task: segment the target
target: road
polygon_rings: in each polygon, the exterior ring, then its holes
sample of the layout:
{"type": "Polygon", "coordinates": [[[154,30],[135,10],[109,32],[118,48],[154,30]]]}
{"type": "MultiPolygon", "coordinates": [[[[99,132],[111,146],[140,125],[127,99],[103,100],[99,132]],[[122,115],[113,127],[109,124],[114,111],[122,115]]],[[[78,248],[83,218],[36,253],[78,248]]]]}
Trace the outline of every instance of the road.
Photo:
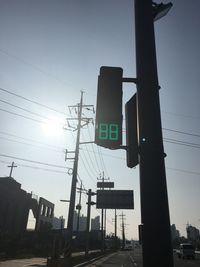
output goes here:
{"type": "Polygon", "coordinates": [[[112,266],[117,267],[142,267],[142,263],[141,250],[135,249],[137,250],[131,251],[119,251],[106,256],[93,263],[86,265],[86,267],[108,267],[112,266]]]}
{"type": "MultiPolygon", "coordinates": [[[[92,263],[88,263],[85,267],[112,267],[110,266],[117,267],[142,267],[142,256],[141,249],[137,248],[132,251],[119,251],[108,255],[92,263]]],[[[46,259],[44,258],[32,258],[30,259],[24,259],[12,260],[4,261],[0,262],[0,267],[34,267],[42,267],[46,266],[46,259]]],[[[184,259],[179,259],[177,255],[174,255],[174,267],[200,267],[200,254],[197,254],[197,256],[195,260],[189,259],[190,260],[184,259]]]]}
{"type": "Polygon", "coordinates": [[[196,254],[196,258],[195,260],[189,259],[179,259],[177,255],[174,255],[174,267],[199,267],[200,265],[200,254],[196,254]]]}
{"type": "MultiPolygon", "coordinates": [[[[114,253],[99,260],[94,262],[94,263],[86,265],[88,267],[112,267],[110,266],[119,267],[142,267],[142,254],[141,249],[138,248],[133,251],[121,251],[114,253]]],[[[197,254],[195,260],[189,259],[179,259],[177,255],[174,255],[174,267],[200,267],[200,254],[197,254]]]]}

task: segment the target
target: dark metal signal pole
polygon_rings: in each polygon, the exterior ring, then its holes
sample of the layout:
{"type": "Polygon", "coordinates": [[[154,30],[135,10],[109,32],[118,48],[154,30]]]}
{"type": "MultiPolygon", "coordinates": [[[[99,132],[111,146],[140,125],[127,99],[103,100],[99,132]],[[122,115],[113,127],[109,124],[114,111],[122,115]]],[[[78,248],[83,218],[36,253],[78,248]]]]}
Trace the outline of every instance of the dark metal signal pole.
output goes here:
{"type": "Polygon", "coordinates": [[[173,258],[171,240],[170,222],[165,169],[164,157],[163,140],[161,126],[160,106],[159,97],[159,88],[157,70],[155,42],[152,0],[135,0],[135,17],[136,51],[137,85],[137,109],[138,113],[139,145],[140,184],[141,196],[141,210],[142,232],[143,264],[144,267],[173,267],[173,258]]]}
{"type": "MultiPolygon", "coordinates": [[[[101,220],[101,234],[102,242],[101,251],[104,251],[105,247],[105,233],[104,228],[106,228],[106,226],[104,226],[104,221],[103,223],[104,219],[104,209],[102,209],[101,220]]],[[[104,190],[104,184],[105,180],[109,180],[109,178],[106,179],[104,176],[104,171],[103,173],[103,177],[101,178],[97,178],[97,180],[101,180],[102,182],[102,186],[103,184],[102,190],[104,190]]],[[[105,217],[106,215],[106,209],[105,211],[105,217]]],[[[105,220],[105,225],[106,223],[106,218],[105,220]]]]}
{"type": "Polygon", "coordinates": [[[117,249],[117,213],[115,208],[115,232],[114,230],[115,234],[115,249],[117,249]]]}
{"type": "Polygon", "coordinates": [[[90,190],[89,188],[87,195],[88,193],[88,199],[87,206],[88,204],[87,211],[87,217],[86,232],[86,242],[85,251],[85,255],[88,256],[89,248],[89,244],[90,230],[90,226],[91,210],[91,205],[97,204],[95,202],[91,201],[91,197],[95,195],[97,193],[92,192],[91,188],[90,190]]]}

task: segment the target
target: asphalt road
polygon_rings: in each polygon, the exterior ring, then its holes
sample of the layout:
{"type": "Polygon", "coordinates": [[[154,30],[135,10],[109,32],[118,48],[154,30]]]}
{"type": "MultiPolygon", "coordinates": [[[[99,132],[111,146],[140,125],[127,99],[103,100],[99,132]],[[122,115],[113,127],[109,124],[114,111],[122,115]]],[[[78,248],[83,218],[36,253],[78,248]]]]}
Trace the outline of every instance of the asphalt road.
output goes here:
{"type": "MultiPolygon", "coordinates": [[[[119,251],[106,256],[92,263],[88,263],[85,267],[142,267],[142,258],[141,249],[137,248],[132,251],[119,251]]],[[[13,260],[1,261],[0,263],[0,267],[42,267],[46,266],[46,259],[44,258],[33,258],[29,259],[23,259],[13,260]]],[[[174,267],[200,267],[200,254],[198,254],[195,260],[189,259],[179,259],[177,255],[175,253],[174,258],[174,267]]]]}
{"type": "Polygon", "coordinates": [[[195,260],[191,259],[179,259],[177,255],[174,255],[174,267],[200,267],[200,254],[196,254],[196,258],[195,260]]]}
{"type": "MultiPolygon", "coordinates": [[[[86,265],[88,267],[138,267],[142,267],[142,255],[141,250],[142,249],[138,248],[133,251],[121,251],[114,253],[99,260],[94,262],[94,263],[86,265]]],[[[177,255],[174,255],[174,267],[200,267],[200,254],[197,254],[195,260],[189,259],[179,259],[177,255]]]]}
{"type": "Polygon", "coordinates": [[[141,252],[142,251],[136,250],[134,251],[119,251],[106,256],[94,262],[87,265],[85,266],[88,267],[109,267],[113,266],[114,267],[142,267],[141,252]]]}

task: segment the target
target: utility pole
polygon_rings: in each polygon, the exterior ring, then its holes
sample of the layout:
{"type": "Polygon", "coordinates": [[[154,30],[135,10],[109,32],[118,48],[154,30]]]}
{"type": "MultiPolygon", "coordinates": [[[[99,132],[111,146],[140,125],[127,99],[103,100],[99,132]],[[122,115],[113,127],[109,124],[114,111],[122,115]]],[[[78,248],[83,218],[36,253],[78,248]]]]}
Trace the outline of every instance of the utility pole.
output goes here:
{"type": "Polygon", "coordinates": [[[116,208],[115,211],[115,249],[117,249],[117,217],[116,208]]]}
{"type": "Polygon", "coordinates": [[[78,191],[79,195],[79,202],[76,207],[76,208],[78,211],[77,222],[77,226],[76,230],[78,233],[79,229],[79,224],[80,218],[81,204],[81,196],[83,191],[85,191],[85,189],[83,189],[82,180],[81,183],[80,188],[76,188],[80,191],[78,191]]]}
{"type": "Polygon", "coordinates": [[[88,202],[86,204],[88,205],[87,210],[87,218],[86,233],[86,240],[85,255],[88,256],[89,246],[89,240],[90,230],[90,226],[91,210],[91,205],[93,205],[96,203],[91,201],[91,197],[95,195],[97,193],[92,192],[91,189],[89,189],[87,195],[88,193],[88,202]]]}
{"type": "MultiPolygon", "coordinates": [[[[64,256],[66,260],[65,261],[66,266],[72,266],[71,260],[72,250],[72,246],[73,226],[73,220],[75,207],[76,191],[77,178],[78,164],[79,152],[80,138],[80,134],[81,128],[89,123],[92,119],[93,118],[86,118],[82,117],[82,110],[85,106],[87,108],[93,106],[91,105],[83,105],[83,93],[81,90],[81,98],[80,103],[75,106],[68,106],[71,108],[78,108],[78,113],[77,111],[78,116],[77,121],[78,119],[77,131],[76,144],[74,162],[72,176],[71,191],[70,198],[70,202],[68,216],[67,230],[68,234],[67,247],[66,245],[64,256]],[[82,121],[84,122],[82,125],[82,121]]],[[[74,120],[73,118],[69,118],[66,120],[74,120]]]]}
{"type": "Polygon", "coordinates": [[[9,165],[8,167],[11,168],[10,171],[9,178],[13,177],[12,176],[12,172],[14,167],[18,167],[16,165],[15,166],[13,161],[10,167],[9,165]]]}
{"type": "MultiPolygon", "coordinates": [[[[166,14],[162,4],[159,5],[152,2],[152,0],[135,0],[135,29],[136,51],[137,88],[138,133],[139,153],[140,182],[141,202],[142,241],[143,267],[173,267],[173,259],[170,224],[168,201],[166,179],[165,166],[164,159],[165,155],[163,146],[163,142],[161,122],[159,94],[159,87],[157,71],[154,26],[154,20],[166,14]],[[155,11],[161,6],[162,11],[155,16],[155,11]],[[152,240],[154,240],[156,247],[152,246],[152,240]]],[[[169,3],[169,7],[173,4],[169,3]]]]}
{"type": "MultiPolygon", "coordinates": [[[[101,220],[101,227],[102,241],[102,245],[101,250],[104,251],[105,246],[104,242],[105,244],[105,238],[104,225],[104,221],[103,223],[104,219],[104,209],[102,209],[101,220]]],[[[109,178],[105,178],[104,173],[104,171],[102,176],[102,178],[100,174],[100,178],[97,178],[97,180],[102,181],[102,183],[103,187],[100,189],[104,190],[104,182],[107,180],[109,180],[109,178]]],[[[105,223],[106,225],[106,221],[105,219],[105,223]]]]}
{"type": "Polygon", "coordinates": [[[122,221],[122,226],[121,224],[122,228],[122,247],[124,250],[125,244],[125,230],[124,217],[125,215],[123,213],[123,211],[121,215],[118,216],[120,216],[122,221]]]}
{"type": "Polygon", "coordinates": [[[115,216],[113,220],[112,218],[112,222],[114,222],[114,232],[115,242],[114,240],[115,244],[114,247],[115,245],[115,249],[117,249],[117,219],[116,208],[115,210],[115,216]]]}

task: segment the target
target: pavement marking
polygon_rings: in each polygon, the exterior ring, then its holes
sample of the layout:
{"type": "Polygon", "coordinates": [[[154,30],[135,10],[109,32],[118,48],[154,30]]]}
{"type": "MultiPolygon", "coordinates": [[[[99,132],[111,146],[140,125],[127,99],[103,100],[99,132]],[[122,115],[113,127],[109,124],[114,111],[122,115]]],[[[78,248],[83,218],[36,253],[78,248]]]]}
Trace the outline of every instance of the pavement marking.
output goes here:
{"type": "Polygon", "coordinates": [[[129,254],[129,256],[134,265],[137,266],[137,264],[134,260],[132,256],[129,254]]]}

